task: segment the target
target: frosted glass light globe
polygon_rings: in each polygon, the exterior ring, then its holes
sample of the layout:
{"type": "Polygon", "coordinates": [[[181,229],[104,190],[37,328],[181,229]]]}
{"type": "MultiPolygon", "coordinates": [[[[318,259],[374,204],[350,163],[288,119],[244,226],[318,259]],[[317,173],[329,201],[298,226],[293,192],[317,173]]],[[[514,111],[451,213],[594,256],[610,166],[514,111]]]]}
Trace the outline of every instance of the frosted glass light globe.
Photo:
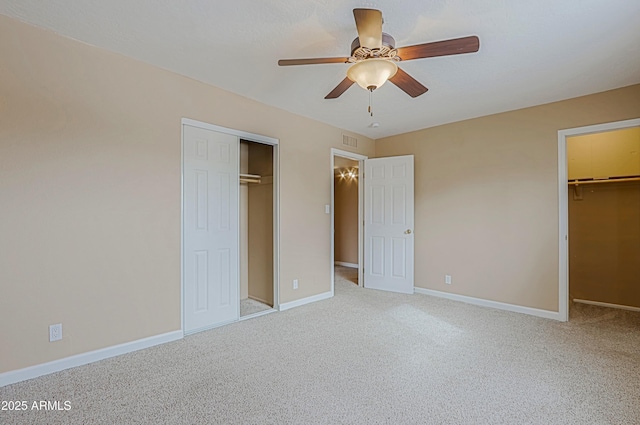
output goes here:
{"type": "Polygon", "coordinates": [[[349,68],[347,72],[347,77],[352,81],[356,82],[358,85],[367,90],[375,90],[384,84],[388,79],[393,77],[396,73],[398,68],[395,62],[385,59],[374,58],[368,59],[356,63],[349,68]]]}

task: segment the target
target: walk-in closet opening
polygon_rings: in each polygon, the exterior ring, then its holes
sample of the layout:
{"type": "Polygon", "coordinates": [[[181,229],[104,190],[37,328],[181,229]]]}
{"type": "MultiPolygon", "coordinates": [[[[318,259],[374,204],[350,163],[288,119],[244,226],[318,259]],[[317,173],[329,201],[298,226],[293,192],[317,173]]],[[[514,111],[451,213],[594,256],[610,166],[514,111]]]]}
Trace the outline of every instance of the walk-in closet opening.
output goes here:
{"type": "Polygon", "coordinates": [[[567,152],[569,257],[569,305],[576,309],[580,304],[589,304],[640,311],[640,210],[640,126],[566,137],[567,152]]]}
{"type": "Polygon", "coordinates": [[[274,306],[274,156],[274,146],[241,139],[240,144],[240,254],[240,314],[241,318],[272,310],[274,306]]]}

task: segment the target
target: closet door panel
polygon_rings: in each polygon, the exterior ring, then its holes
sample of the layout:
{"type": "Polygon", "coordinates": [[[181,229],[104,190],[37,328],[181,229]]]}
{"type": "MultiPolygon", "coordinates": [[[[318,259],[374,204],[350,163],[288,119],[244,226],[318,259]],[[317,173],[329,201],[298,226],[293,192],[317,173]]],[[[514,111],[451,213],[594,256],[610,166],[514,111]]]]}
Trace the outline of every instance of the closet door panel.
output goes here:
{"type": "Polygon", "coordinates": [[[184,168],[183,172],[184,198],[184,226],[183,230],[184,250],[184,332],[189,333],[206,329],[238,319],[239,311],[239,218],[239,187],[238,183],[239,165],[239,137],[184,124],[184,168]]]}

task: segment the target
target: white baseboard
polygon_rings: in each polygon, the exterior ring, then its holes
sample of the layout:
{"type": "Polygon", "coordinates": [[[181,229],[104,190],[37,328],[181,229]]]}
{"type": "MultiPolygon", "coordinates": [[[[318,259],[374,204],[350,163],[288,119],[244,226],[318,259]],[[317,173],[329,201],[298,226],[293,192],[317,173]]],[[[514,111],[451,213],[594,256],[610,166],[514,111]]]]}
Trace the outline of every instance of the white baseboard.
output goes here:
{"type": "Polygon", "coordinates": [[[186,331],[184,331],[184,336],[187,336],[202,332],[208,331],[214,329],[238,322],[238,319],[234,318],[235,319],[227,320],[225,321],[207,325],[197,328],[186,331]]]}
{"type": "Polygon", "coordinates": [[[241,316],[238,321],[241,321],[258,317],[272,313],[277,312],[278,310],[273,308],[271,309],[262,311],[250,314],[251,315],[241,316]]]}
{"type": "Polygon", "coordinates": [[[358,268],[359,266],[359,265],[355,263],[351,263],[339,261],[335,261],[334,264],[340,266],[348,267],[353,268],[358,268]]]}
{"type": "Polygon", "coordinates": [[[327,292],[305,298],[285,303],[280,304],[279,309],[281,311],[287,310],[292,308],[319,301],[333,297],[333,291],[329,291],[327,292]]]}
{"type": "Polygon", "coordinates": [[[516,305],[472,297],[423,288],[415,287],[414,290],[417,293],[463,302],[470,304],[503,310],[531,315],[554,320],[562,321],[559,312],[551,311],[516,305]]]}
{"type": "Polygon", "coordinates": [[[595,301],[586,300],[578,299],[573,299],[573,302],[586,304],[604,307],[613,308],[632,311],[639,312],[640,312],[640,308],[637,307],[621,305],[595,301]]]}
{"type": "Polygon", "coordinates": [[[6,372],[0,374],[0,387],[75,367],[147,348],[157,345],[177,340],[183,338],[183,332],[180,330],[149,337],[85,353],[79,354],[53,361],[17,370],[6,372]]]}
{"type": "Polygon", "coordinates": [[[273,303],[263,299],[249,295],[247,298],[269,305],[269,304],[273,305],[273,303]]]}

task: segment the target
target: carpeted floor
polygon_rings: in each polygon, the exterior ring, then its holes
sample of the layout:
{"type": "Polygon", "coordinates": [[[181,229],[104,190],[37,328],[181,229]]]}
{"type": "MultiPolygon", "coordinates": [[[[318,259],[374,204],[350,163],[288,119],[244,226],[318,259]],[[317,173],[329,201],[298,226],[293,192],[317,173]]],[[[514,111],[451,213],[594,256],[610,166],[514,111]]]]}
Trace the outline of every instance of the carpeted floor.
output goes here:
{"type": "Polygon", "coordinates": [[[335,280],[339,279],[345,282],[350,282],[358,286],[358,268],[347,267],[335,265],[334,268],[334,276],[335,280]]]}
{"type": "Polygon", "coordinates": [[[640,424],[640,314],[585,305],[573,305],[569,324],[419,295],[403,295],[363,289],[339,277],[334,298],[282,312],[270,314],[186,337],[182,340],[1,388],[0,400],[69,400],[71,411],[0,412],[1,424],[419,424],[640,424]]]}
{"type": "Polygon", "coordinates": [[[251,315],[256,313],[272,309],[272,307],[266,304],[256,300],[249,298],[240,301],[240,317],[251,315]]]}

